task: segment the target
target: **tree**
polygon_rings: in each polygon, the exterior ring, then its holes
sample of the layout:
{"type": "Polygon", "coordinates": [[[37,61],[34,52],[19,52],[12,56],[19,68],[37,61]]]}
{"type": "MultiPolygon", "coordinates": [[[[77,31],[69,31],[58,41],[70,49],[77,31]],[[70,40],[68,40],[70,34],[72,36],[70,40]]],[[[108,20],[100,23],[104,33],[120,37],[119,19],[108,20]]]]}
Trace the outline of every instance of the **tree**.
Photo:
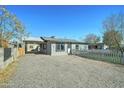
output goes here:
{"type": "Polygon", "coordinates": [[[11,13],[4,7],[0,7],[0,36],[1,40],[8,40],[15,39],[20,41],[23,39],[21,38],[28,35],[29,34],[25,31],[25,27],[22,23],[16,16],[17,15],[15,15],[11,13]]]}
{"type": "Polygon", "coordinates": [[[103,22],[103,31],[104,29],[103,38],[103,42],[111,48],[111,47],[118,48],[121,52],[122,54],[124,50],[123,49],[121,45],[121,43],[124,39],[124,14],[123,13],[119,13],[117,14],[113,14],[106,18],[103,22]]]}
{"type": "Polygon", "coordinates": [[[121,33],[120,33],[117,31],[106,31],[105,33],[104,31],[103,39],[103,43],[109,46],[110,49],[114,48],[118,48],[118,43],[120,45],[122,40],[122,36],[121,33]]]}
{"type": "Polygon", "coordinates": [[[88,34],[85,39],[85,42],[90,43],[94,43],[94,44],[99,42],[100,41],[100,37],[99,37],[94,34],[88,34]]]}

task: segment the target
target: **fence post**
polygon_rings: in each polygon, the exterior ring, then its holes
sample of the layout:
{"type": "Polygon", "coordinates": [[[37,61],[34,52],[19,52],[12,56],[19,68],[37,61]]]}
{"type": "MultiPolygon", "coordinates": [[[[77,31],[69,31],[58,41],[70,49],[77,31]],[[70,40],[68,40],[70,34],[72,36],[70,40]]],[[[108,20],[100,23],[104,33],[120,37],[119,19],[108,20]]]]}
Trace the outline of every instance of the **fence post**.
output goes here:
{"type": "Polygon", "coordinates": [[[4,52],[4,49],[2,48],[0,48],[0,69],[3,69],[4,67],[4,54],[3,56],[4,52]]]}
{"type": "Polygon", "coordinates": [[[121,55],[121,64],[124,64],[124,53],[122,54],[121,55]]]}

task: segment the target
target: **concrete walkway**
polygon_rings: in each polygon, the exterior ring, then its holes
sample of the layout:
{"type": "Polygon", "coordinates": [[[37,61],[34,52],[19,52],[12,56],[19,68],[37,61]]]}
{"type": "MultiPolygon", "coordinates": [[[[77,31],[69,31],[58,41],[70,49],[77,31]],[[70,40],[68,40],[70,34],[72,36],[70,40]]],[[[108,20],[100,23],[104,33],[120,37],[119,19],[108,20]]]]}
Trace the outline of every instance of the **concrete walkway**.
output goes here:
{"type": "Polygon", "coordinates": [[[124,66],[122,65],[117,65],[104,62],[96,61],[91,60],[75,56],[53,56],[43,55],[27,54],[29,55],[25,55],[19,62],[17,70],[15,74],[11,78],[9,82],[5,87],[48,87],[62,87],[66,88],[71,87],[124,87],[124,66]]]}

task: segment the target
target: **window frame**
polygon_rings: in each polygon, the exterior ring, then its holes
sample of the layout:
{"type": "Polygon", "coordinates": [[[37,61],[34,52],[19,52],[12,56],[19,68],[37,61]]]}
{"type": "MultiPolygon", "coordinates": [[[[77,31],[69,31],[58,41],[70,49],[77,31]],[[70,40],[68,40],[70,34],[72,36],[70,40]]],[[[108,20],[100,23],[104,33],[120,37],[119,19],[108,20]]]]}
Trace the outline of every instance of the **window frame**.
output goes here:
{"type": "Polygon", "coordinates": [[[35,47],[32,45],[30,45],[29,48],[32,49],[35,47]]]}
{"type": "Polygon", "coordinates": [[[76,51],[77,50],[79,50],[79,45],[77,43],[75,46],[76,51]]]}
{"type": "Polygon", "coordinates": [[[43,44],[43,49],[47,49],[47,45],[45,44],[43,44]]]}
{"type": "Polygon", "coordinates": [[[56,52],[61,52],[65,51],[65,44],[63,43],[56,43],[56,52]]]}

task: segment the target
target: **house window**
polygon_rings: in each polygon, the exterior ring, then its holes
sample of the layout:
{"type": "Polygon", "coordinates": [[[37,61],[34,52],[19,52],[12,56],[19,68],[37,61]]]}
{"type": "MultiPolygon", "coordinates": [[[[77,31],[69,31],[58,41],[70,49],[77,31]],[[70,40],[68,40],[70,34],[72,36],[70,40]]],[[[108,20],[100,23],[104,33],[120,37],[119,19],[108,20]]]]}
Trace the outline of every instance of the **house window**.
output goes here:
{"type": "Polygon", "coordinates": [[[56,51],[60,51],[60,44],[56,44],[56,51]]]}
{"type": "Polygon", "coordinates": [[[41,50],[43,47],[43,45],[41,43],[40,46],[41,50]]]}
{"type": "Polygon", "coordinates": [[[47,47],[47,45],[45,44],[43,44],[43,49],[46,49],[47,47]]]}
{"type": "Polygon", "coordinates": [[[76,50],[79,50],[79,45],[76,45],[76,50]]]}
{"type": "Polygon", "coordinates": [[[33,49],[33,45],[30,45],[30,48],[33,49]]]}
{"type": "Polygon", "coordinates": [[[56,51],[65,51],[65,44],[56,44],[56,51]]]}

